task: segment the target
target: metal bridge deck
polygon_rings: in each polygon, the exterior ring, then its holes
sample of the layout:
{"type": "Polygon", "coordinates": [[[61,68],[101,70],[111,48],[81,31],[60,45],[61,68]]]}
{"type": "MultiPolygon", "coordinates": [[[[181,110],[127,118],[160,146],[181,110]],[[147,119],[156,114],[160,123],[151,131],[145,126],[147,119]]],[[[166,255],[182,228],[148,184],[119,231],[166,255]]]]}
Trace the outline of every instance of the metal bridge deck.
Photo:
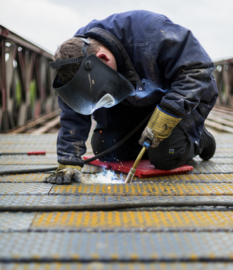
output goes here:
{"type": "MultiPolygon", "coordinates": [[[[217,149],[215,157],[211,161],[203,162],[198,156],[190,162],[194,170],[188,174],[140,178],[134,177],[134,182],[130,184],[80,184],[74,183],[68,186],[60,186],[42,183],[47,173],[10,174],[0,175],[0,269],[50,269],[115,270],[141,269],[145,270],[160,269],[233,269],[233,135],[227,134],[219,134],[215,136],[217,143],[217,149]]],[[[34,135],[0,135],[0,151],[4,153],[46,150],[46,156],[0,155],[0,172],[28,168],[38,168],[56,165],[56,135],[52,134],[34,135]]],[[[103,169],[91,165],[85,165],[83,172],[88,176],[103,169]]],[[[117,175],[124,179],[126,175],[117,175]]]]}

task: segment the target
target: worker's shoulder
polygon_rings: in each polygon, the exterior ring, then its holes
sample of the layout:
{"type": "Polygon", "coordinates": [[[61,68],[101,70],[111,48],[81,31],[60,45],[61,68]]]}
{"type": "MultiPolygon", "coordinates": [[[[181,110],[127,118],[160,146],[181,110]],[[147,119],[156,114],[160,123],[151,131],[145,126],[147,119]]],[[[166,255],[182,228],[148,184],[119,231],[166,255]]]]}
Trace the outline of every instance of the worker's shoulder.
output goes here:
{"type": "Polygon", "coordinates": [[[166,19],[166,16],[160,14],[145,10],[133,10],[129,11],[120,13],[116,13],[109,16],[104,19],[100,20],[93,20],[88,24],[76,32],[76,34],[79,34],[87,32],[94,28],[101,28],[107,31],[112,34],[120,40],[126,35],[131,36],[140,35],[144,33],[145,37],[149,33],[150,35],[151,29],[155,27],[157,21],[166,19]]]}
{"type": "Polygon", "coordinates": [[[145,10],[130,10],[132,11],[128,11],[120,13],[116,13],[109,16],[104,19],[100,20],[93,20],[88,24],[92,26],[90,27],[97,26],[101,28],[104,28],[105,26],[110,24],[113,28],[114,27],[121,25],[122,27],[129,26],[136,26],[140,28],[140,26],[145,26],[143,25],[149,24],[163,18],[165,19],[168,18],[164,15],[145,10]]]}
{"type": "Polygon", "coordinates": [[[124,21],[136,22],[140,24],[144,24],[151,21],[152,20],[156,20],[162,18],[166,18],[166,16],[161,14],[145,10],[133,10],[129,11],[120,13],[116,13],[111,15],[107,18],[106,19],[114,20],[118,21],[118,20],[122,21],[126,22],[124,21]]]}

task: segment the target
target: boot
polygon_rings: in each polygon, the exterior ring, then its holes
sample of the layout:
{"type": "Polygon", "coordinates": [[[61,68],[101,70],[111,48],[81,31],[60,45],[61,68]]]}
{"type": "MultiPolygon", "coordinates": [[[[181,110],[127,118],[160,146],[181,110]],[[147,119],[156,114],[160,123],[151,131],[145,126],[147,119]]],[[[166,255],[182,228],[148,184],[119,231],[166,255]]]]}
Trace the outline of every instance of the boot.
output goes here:
{"type": "Polygon", "coordinates": [[[213,136],[210,132],[209,133],[205,127],[203,129],[203,133],[201,139],[201,143],[203,147],[201,153],[198,155],[204,160],[208,160],[210,159],[214,156],[216,148],[216,144],[215,140],[213,136]]]}

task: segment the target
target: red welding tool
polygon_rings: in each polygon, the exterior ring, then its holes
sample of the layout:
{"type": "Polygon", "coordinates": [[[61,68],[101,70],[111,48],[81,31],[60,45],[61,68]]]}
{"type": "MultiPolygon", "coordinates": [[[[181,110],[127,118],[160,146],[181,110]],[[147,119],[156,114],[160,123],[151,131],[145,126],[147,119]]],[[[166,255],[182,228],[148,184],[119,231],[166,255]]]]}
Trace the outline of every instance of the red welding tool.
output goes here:
{"type": "Polygon", "coordinates": [[[20,153],[14,152],[10,152],[4,153],[0,152],[0,156],[3,155],[45,155],[46,153],[46,151],[31,151],[27,152],[18,152],[20,153]]]}

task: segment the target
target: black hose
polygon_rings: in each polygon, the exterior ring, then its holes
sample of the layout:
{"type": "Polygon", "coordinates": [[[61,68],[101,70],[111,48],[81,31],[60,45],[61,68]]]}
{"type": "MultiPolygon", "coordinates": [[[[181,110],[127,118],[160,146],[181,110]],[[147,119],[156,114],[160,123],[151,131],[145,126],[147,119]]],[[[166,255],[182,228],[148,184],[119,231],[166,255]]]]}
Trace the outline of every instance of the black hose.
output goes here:
{"type": "Polygon", "coordinates": [[[57,169],[58,168],[57,164],[56,166],[53,166],[44,168],[40,168],[26,169],[10,170],[0,171],[0,175],[11,174],[18,174],[31,173],[44,172],[53,171],[57,169]]]}
{"type": "MultiPolygon", "coordinates": [[[[138,131],[149,119],[151,115],[151,111],[133,130],[120,141],[118,143],[104,151],[88,159],[84,160],[84,164],[86,164],[92,161],[102,157],[108,154],[120,146],[124,143],[138,131]]],[[[0,171],[0,175],[9,174],[15,174],[30,173],[43,172],[52,171],[56,170],[58,166],[50,166],[52,167],[40,168],[28,169],[12,170],[4,171],[0,171]]]]}
{"type": "Polygon", "coordinates": [[[169,201],[165,202],[160,201],[150,202],[131,202],[117,203],[95,204],[79,205],[75,204],[69,205],[7,205],[0,205],[0,212],[7,211],[11,212],[22,211],[32,212],[39,211],[44,211],[42,212],[51,211],[76,211],[93,210],[91,211],[109,210],[126,208],[147,207],[155,207],[162,206],[166,207],[173,206],[211,206],[222,206],[231,207],[233,206],[233,202],[227,201],[198,201],[192,200],[194,201],[187,201],[173,202],[169,201]]]}
{"type": "Polygon", "coordinates": [[[110,153],[114,150],[120,146],[124,143],[138,131],[149,119],[151,115],[151,113],[149,113],[133,130],[120,141],[118,143],[104,151],[98,154],[93,157],[86,160],[84,160],[85,165],[86,164],[92,161],[102,157],[110,153]]]}

